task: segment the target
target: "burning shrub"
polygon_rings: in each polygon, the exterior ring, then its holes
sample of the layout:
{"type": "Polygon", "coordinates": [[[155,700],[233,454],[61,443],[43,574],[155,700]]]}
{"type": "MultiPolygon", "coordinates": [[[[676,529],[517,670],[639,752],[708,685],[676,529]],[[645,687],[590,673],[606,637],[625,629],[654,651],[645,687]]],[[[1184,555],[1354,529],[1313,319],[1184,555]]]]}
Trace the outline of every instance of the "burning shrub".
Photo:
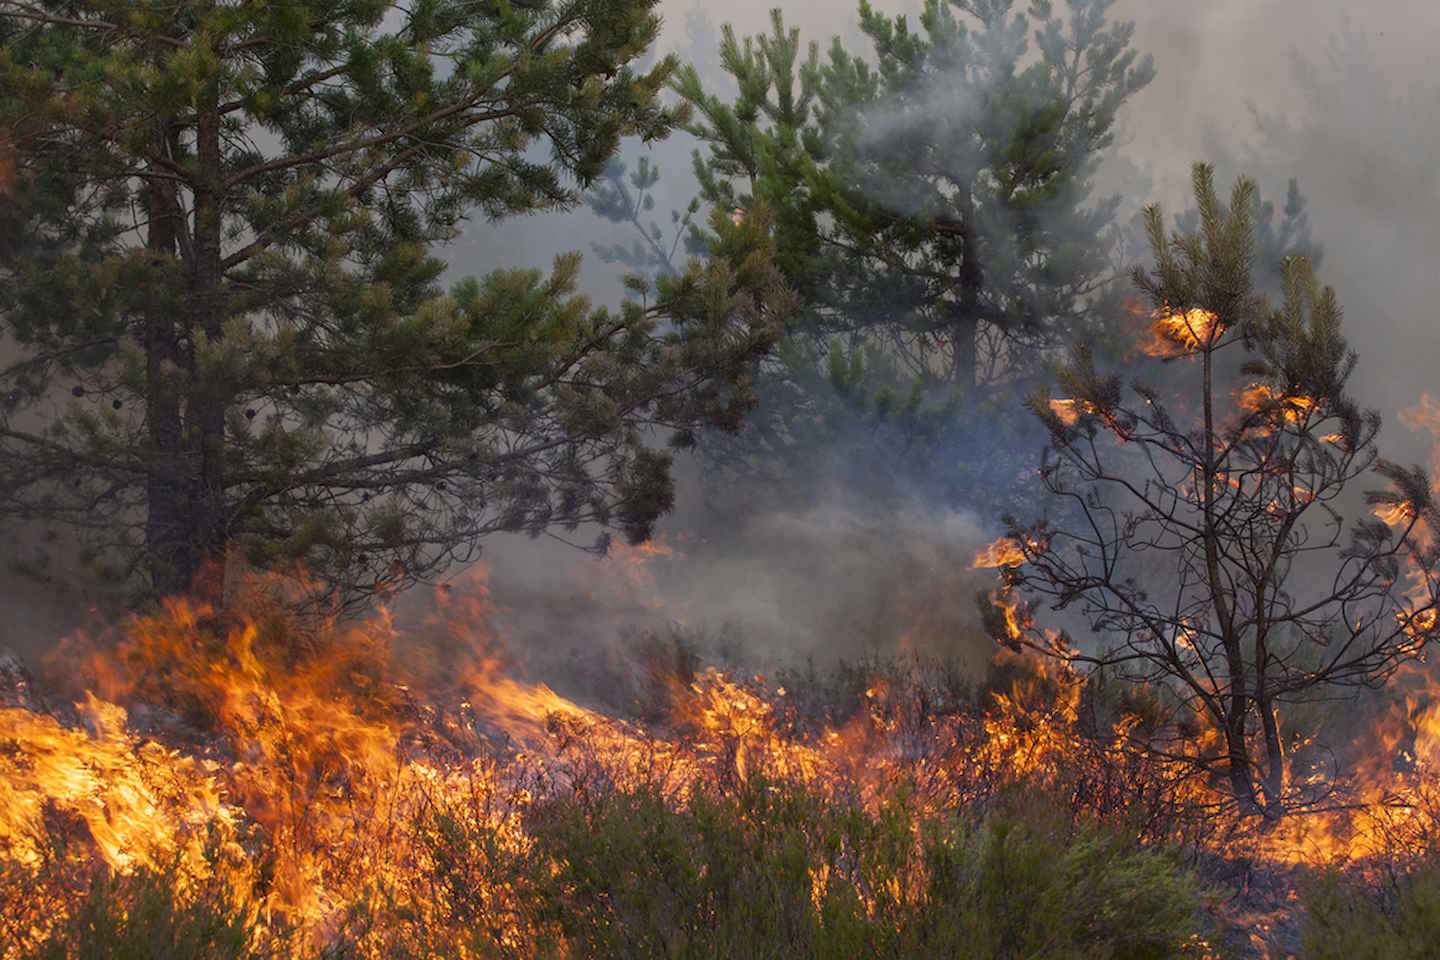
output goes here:
{"type": "Polygon", "coordinates": [[[234,891],[221,884],[213,884],[187,895],[177,891],[171,874],[149,870],[130,875],[95,875],[87,891],[66,921],[32,952],[26,954],[26,960],[258,960],[265,956],[284,956],[258,947],[261,941],[253,914],[235,901],[234,891]]]}

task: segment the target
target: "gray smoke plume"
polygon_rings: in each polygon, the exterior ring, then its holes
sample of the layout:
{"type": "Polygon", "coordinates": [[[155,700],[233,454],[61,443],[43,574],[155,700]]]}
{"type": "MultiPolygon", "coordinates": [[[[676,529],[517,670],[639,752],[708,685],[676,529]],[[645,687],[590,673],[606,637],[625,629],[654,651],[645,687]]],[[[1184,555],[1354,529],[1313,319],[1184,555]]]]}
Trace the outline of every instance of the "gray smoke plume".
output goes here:
{"type": "MultiPolygon", "coordinates": [[[[1223,183],[1239,172],[1256,176],[1267,199],[1282,203],[1287,179],[1296,177],[1308,202],[1315,238],[1327,251],[1321,278],[1335,285],[1347,312],[1347,335],[1361,357],[1353,392],[1387,417],[1382,450],[1400,461],[1426,461],[1431,437],[1401,425],[1395,413],[1439,385],[1431,374],[1440,342],[1434,331],[1432,276],[1440,259],[1440,195],[1434,171],[1440,80],[1433,75],[1431,41],[1440,26],[1440,6],[1385,0],[1360,8],[1334,0],[1211,0],[1119,0],[1110,16],[1136,21],[1135,48],[1156,58],[1157,77],[1126,106],[1116,147],[1099,175],[1098,192],[1124,194],[1122,216],[1153,199],[1175,212],[1187,206],[1190,164],[1201,159],[1218,163],[1223,183]]],[[[815,478],[822,495],[803,512],[748,510],[708,543],[682,540],[706,509],[698,467],[684,461],[679,475],[681,507],[664,526],[674,555],[652,559],[657,601],[595,586],[612,582],[595,572],[604,561],[550,540],[499,537],[485,545],[496,600],[507,608],[513,645],[540,658],[676,622],[759,663],[902,649],[980,656],[973,596],[989,579],[968,569],[974,550],[998,531],[998,517],[930,509],[919,499],[896,511],[867,503],[827,476],[815,478]]],[[[447,253],[455,277],[505,267],[545,267],[557,253],[578,249],[587,253],[581,282],[597,303],[620,298],[620,269],[589,253],[593,243],[630,243],[629,232],[582,209],[494,224],[476,220],[447,253]]],[[[716,59],[720,22],[728,19],[742,36],[766,30],[772,0],[708,7],[689,0],[667,1],[661,52],[678,51],[712,84],[724,82],[716,59]]],[[[0,645],[68,628],[80,608],[71,591],[13,571],[35,545],[12,549],[0,592],[9,612],[0,645]]],[[[655,200],[658,221],[686,205],[693,192],[687,137],[679,134],[658,145],[626,144],[623,159],[647,156],[665,171],[655,200]]],[[[786,20],[825,49],[837,33],[849,49],[860,49],[852,0],[787,6],[786,20]]],[[[918,14],[919,3],[879,2],[881,10],[918,14]]],[[[742,503],[748,491],[730,491],[742,503]]]]}

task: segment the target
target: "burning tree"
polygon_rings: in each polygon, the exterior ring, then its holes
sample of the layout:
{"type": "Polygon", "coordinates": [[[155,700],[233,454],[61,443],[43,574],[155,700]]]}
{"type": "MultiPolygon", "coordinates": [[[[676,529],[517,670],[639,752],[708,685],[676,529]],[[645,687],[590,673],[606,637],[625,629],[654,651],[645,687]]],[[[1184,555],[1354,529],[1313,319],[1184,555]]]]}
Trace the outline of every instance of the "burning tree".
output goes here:
{"type": "Polygon", "coordinates": [[[553,272],[503,271],[444,290],[435,245],[455,238],[472,210],[499,217],[574,206],[625,136],[663,137],[681,115],[656,99],[676,64],[671,57],[642,72],[630,66],[657,37],[656,0],[555,0],[499,6],[444,0],[409,5],[355,0],[270,4],[0,1],[0,108],[17,168],[1,204],[7,228],[0,244],[0,335],[11,362],[0,369],[0,515],[46,518],[92,534],[101,554],[165,594],[188,589],[207,558],[238,542],[256,564],[300,564],[351,597],[425,576],[468,554],[487,532],[601,524],[639,540],[671,502],[670,457],[653,441],[658,428],[683,444],[700,424],[734,427],[748,403],[751,360],[776,338],[785,301],[762,216],[741,228],[722,221],[712,258],[615,311],[593,308],[577,294],[578,256],[559,257],[553,272]]]}
{"type": "Polygon", "coordinates": [[[1147,351],[1164,362],[1163,390],[1138,378],[1129,386],[1097,370],[1089,352],[1079,347],[1057,377],[1067,397],[1043,391],[1026,401],[1051,433],[1039,476],[1058,504],[1054,516],[1029,525],[1007,516],[1008,540],[977,562],[1002,567],[1007,593],[1000,598],[1006,639],[1152,687],[1173,707],[1174,729],[1190,731],[1189,757],[1215,773],[1242,810],[1275,819],[1309,801],[1304,790],[1290,784],[1279,710],[1286,704],[1337,696],[1343,688],[1381,683],[1404,661],[1419,657],[1437,630],[1436,507],[1425,473],[1383,461],[1376,453],[1379,415],[1359,410],[1345,389],[1356,360],[1340,333],[1341,313],[1333,290],[1319,287],[1306,260],[1294,257],[1285,270],[1283,303],[1275,309],[1253,287],[1252,182],[1238,180],[1227,209],[1216,197],[1211,168],[1197,164],[1193,182],[1200,215],[1198,231],[1166,236],[1159,208],[1145,211],[1155,269],[1135,271],[1135,282],[1154,305],[1147,351]],[[1033,609],[1041,601],[1077,609],[1098,640],[1085,651],[1034,624],[1033,609]],[[1373,470],[1390,482],[1389,490],[1365,494],[1376,515],[1345,521],[1357,505],[1352,482],[1373,470]],[[1210,744],[1193,739],[1197,723],[1212,732],[1210,744]]]}

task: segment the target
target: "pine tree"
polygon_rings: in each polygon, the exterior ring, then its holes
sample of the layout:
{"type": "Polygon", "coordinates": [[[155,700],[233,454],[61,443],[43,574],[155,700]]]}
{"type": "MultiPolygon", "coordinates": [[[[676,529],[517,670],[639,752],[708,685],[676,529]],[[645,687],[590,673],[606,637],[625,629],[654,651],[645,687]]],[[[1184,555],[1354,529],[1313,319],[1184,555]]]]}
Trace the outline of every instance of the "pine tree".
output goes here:
{"type": "Polygon", "coordinates": [[[993,492],[1014,493],[1023,470],[1013,456],[1017,437],[1031,426],[1001,396],[1039,376],[1064,342],[1098,337],[1124,272],[1111,255],[1118,199],[1092,196],[1092,175],[1111,143],[1120,106],[1149,81],[1154,69],[1130,47],[1132,25],[1108,21],[1109,0],[1030,4],[1023,14],[1010,2],[975,4],[930,0],[922,11],[918,31],[905,16],[890,18],[861,3],[860,27],[874,54],[865,56],[835,41],[826,56],[786,26],[777,10],[769,33],[741,40],[728,27],[722,34],[721,61],[739,93],[729,101],[707,90],[695,71],[682,68],[673,85],[695,112],[687,129],[702,142],[695,169],[705,202],[729,211],[761,202],[774,212],[781,268],[804,304],[776,358],[766,368],[758,414],[736,442],[721,438],[706,450],[727,467],[759,467],[806,490],[821,458],[831,458],[884,485],[981,507],[993,492]]]}
{"type": "Polygon", "coordinates": [[[642,154],[637,160],[633,171],[629,171],[626,163],[618,159],[612,161],[586,198],[591,210],[598,216],[612,223],[630,228],[636,236],[628,247],[620,243],[592,244],[593,251],[605,262],[623,265],[630,274],[649,280],[659,276],[675,276],[679,271],[679,258],[682,251],[694,255],[703,254],[703,247],[695,243],[695,217],[702,206],[698,197],[693,197],[684,211],[671,210],[671,231],[669,236],[656,220],[643,221],[642,216],[653,211],[655,204],[654,188],[660,182],[661,168],[642,154]]]}
{"type": "Polygon", "coordinates": [[[1060,397],[1043,390],[1028,403],[1051,433],[1041,478],[1058,505],[1049,518],[1027,523],[1005,518],[1014,552],[1003,561],[1006,587],[1027,604],[1000,628],[1000,638],[1165,690],[1179,744],[1175,751],[1217,775],[1241,809],[1274,818],[1314,800],[1314,784],[1291,781],[1280,712],[1286,705],[1334,696],[1340,688],[1378,684],[1403,663],[1419,657],[1436,635],[1440,598],[1440,556],[1433,539],[1440,517],[1426,474],[1381,460],[1377,455],[1378,414],[1360,411],[1345,389],[1357,360],[1341,333],[1341,312],[1333,290],[1319,286],[1309,261],[1295,256],[1285,266],[1281,305],[1273,306],[1257,291],[1254,183],[1238,180],[1227,205],[1217,198],[1209,166],[1195,167],[1196,230],[1166,236],[1158,207],[1145,212],[1156,267],[1134,278],[1154,309],[1152,351],[1166,360],[1160,385],[1138,376],[1129,390],[1080,346],[1059,376],[1060,397]],[[1036,625],[1032,610],[1039,600],[1076,610],[1096,640],[1080,649],[1036,625]],[[1390,486],[1365,498],[1374,512],[1346,525],[1345,512],[1358,509],[1354,483],[1374,469],[1390,486]],[[1193,735],[1197,727],[1216,733],[1214,744],[1193,735]]]}
{"type": "Polygon", "coordinates": [[[162,593],[186,590],[210,558],[236,546],[257,564],[300,564],[351,599],[435,573],[495,530],[542,531],[594,522],[641,539],[671,503],[670,459],[653,431],[666,428],[683,444],[702,423],[734,428],[748,403],[751,360],[774,340],[787,302],[761,216],[744,230],[717,218],[712,262],[663,281],[617,311],[594,308],[576,293],[577,256],[560,257],[551,271],[502,271],[441,289],[438,250],[475,211],[491,218],[574,206],[626,136],[662,137],[682,115],[657,101],[676,64],[668,58],[639,73],[632,66],[658,33],[655,0],[532,0],[525,2],[318,0],[234,4],[210,0],[0,0],[0,109],[14,172],[0,206],[8,228],[0,259],[0,322],[17,359],[0,371],[0,511],[52,519],[84,530],[102,555],[162,593]]]}
{"type": "Polygon", "coordinates": [[[1153,77],[1153,66],[1128,46],[1134,25],[1106,21],[1110,0],[1071,0],[1066,18],[1041,2],[1018,14],[1014,2],[958,3],[929,0],[915,32],[905,16],[890,18],[861,3],[861,29],[874,47],[873,62],[834,43],[823,64],[814,45],[801,61],[798,37],[775,15],[772,33],[740,44],[726,31],[721,59],[741,90],[733,106],[705,93],[693,72],[680,71],[675,86],[697,110],[691,129],[706,147],[697,169],[707,201],[741,209],[759,198],[778,211],[787,275],[815,306],[815,333],[868,333],[925,384],[949,384],[964,394],[1038,361],[1034,349],[1078,333],[1090,317],[1093,298],[1113,273],[1103,242],[1119,199],[1091,197],[1093,172],[1112,141],[1119,107],[1153,77]]]}

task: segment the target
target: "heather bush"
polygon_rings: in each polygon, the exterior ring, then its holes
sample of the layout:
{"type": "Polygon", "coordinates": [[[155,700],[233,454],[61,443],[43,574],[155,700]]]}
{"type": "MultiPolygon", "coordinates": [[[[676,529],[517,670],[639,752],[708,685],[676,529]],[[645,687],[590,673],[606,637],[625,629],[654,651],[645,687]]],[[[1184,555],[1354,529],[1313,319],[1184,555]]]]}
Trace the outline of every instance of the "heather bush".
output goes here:
{"type": "Polygon", "coordinates": [[[944,814],[923,816],[900,795],[872,814],[846,800],[824,800],[803,789],[756,781],[726,796],[697,796],[681,807],[649,793],[608,795],[592,805],[554,804],[544,811],[535,835],[558,868],[551,891],[553,911],[575,956],[678,957],[1028,957],[1142,959],[1180,955],[1199,924],[1201,895],[1193,880],[1163,851],[1142,849],[1122,832],[1091,822],[1076,823],[1045,802],[1004,800],[979,822],[944,814]]]}
{"type": "Polygon", "coordinates": [[[1302,923],[1302,955],[1308,960],[1429,960],[1440,954],[1440,858],[1433,858],[1410,873],[1384,885],[1372,885],[1332,870],[1303,888],[1302,899],[1305,912],[1302,923]]]}

